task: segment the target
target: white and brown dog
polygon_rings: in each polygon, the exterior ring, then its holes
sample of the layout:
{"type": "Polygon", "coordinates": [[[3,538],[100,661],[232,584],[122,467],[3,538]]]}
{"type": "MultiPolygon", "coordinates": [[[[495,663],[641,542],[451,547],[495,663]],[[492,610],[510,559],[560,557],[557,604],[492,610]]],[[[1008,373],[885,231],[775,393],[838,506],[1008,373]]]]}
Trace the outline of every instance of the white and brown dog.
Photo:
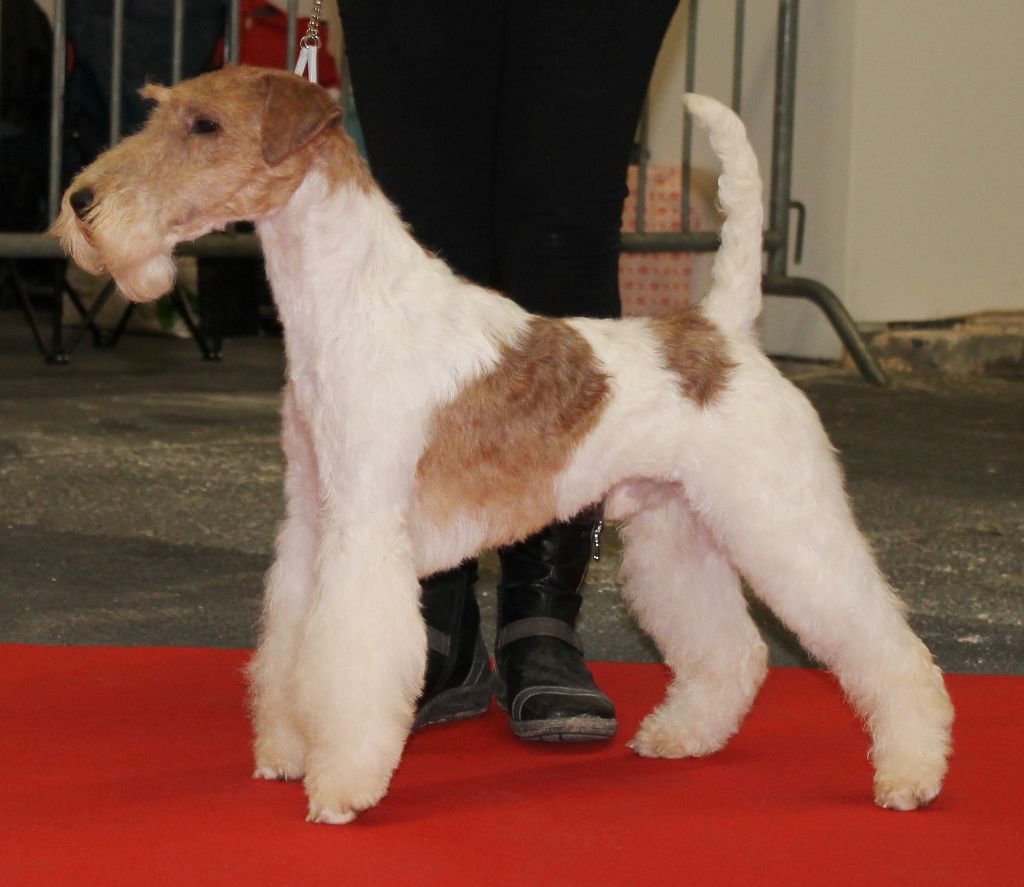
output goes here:
{"type": "Polygon", "coordinates": [[[853,518],[831,446],[811,406],[758,349],[752,327],[760,309],[762,210],[756,161],[738,117],[710,98],[687,96],[688,109],[706,126],[723,165],[719,196],[726,215],[710,295],[699,308],[659,319],[557,320],[529,315],[510,300],[460,279],[414,241],[339,125],[340,110],[324,91],[291,74],[236,66],[146,94],[158,103],[147,125],[80,173],[67,192],[55,230],[80,266],[110,273],[130,300],[147,301],[166,293],[174,281],[173,246],[240,219],[255,220],[286,338],[287,378],[283,409],[287,510],[267,584],[262,642],[251,666],[257,777],[305,780],[312,821],[345,823],[383,798],[410,730],[428,652],[416,578],[450,567],[486,547],[509,543],[603,500],[607,518],[624,522],[626,596],[675,673],[665,700],[642,724],[631,747],[645,757],[709,755],[735,734],[766,673],[766,651],[741,594],[740,574],[838,679],[871,731],[877,803],[904,810],[928,803],[940,792],[949,751],[952,710],[939,669],[908,625],[853,518]]]}

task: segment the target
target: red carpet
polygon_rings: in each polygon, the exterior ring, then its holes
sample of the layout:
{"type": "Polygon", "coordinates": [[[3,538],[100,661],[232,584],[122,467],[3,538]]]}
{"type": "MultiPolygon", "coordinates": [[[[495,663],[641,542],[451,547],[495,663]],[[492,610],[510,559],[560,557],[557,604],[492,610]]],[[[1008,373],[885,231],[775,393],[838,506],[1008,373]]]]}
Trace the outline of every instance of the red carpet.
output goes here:
{"type": "Polygon", "coordinates": [[[958,708],[955,757],[944,795],[924,812],[901,814],[874,809],[865,738],[827,674],[790,669],[773,672],[744,728],[725,751],[709,759],[671,762],[638,759],[623,746],[641,717],[660,696],[666,674],[657,666],[599,664],[593,669],[620,709],[621,735],[609,745],[572,747],[524,744],[512,738],[500,712],[463,724],[434,727],[413,738],[385,803],[346,828],[306,825],[301,786],[252,781],[241,668],[248,655],[228,650],[0,647],[0,885],[391,884],[444,885],[869,884],[1019,885],[1024,882],[1024,767],[1024,678],[950,676],[949,684],[958,708]]]}

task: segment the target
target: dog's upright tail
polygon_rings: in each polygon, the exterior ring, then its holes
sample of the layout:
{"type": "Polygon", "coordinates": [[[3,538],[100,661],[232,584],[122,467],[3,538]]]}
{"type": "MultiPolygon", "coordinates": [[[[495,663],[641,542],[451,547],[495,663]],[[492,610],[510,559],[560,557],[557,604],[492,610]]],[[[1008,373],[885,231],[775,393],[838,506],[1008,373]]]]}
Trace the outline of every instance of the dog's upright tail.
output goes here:
{"type": "Polygon", "coordinates": [[[757,162],[742,122],[734,112],[716,100],[690,92],[683,98],[687,108],[696,120],[708,130],[712,148],[723,164],[718,184],[719,203],[726,216],[721,231],[721,245],[712,268],[712,288],[703,305],[708,317],[726,331],[751,333],[762,304],[761,285],[762,255],[762,217],[761,186],[757,162]]]}

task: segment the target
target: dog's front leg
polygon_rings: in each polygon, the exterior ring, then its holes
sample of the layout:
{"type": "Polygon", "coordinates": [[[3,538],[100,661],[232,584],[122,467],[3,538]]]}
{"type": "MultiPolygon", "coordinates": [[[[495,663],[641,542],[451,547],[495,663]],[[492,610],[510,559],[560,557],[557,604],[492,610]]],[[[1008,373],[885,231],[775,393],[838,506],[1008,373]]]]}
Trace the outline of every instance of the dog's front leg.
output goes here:
{"type": "Polygon", "coordinates": [[[308,425],[298,406],[293,388],[290,384],[285,390],[282,411],[282,445],[286,461],[285,484],[286,515],[278,533],[275,561],[267,576],[259,647],[249,667],[254,733],[255,777],[269,779],[299,779],[304,773],[307,742],[295,708],[296,685],[295,676],[296,657],[314,589],[314,565],[321,511],[316,457],[308,425]]]}
{"type": "MultiPolygon", "coordinates": [[[[296,672],[299,699],[310,742],[305,777],[310,821],[344,824],[382,799],[409,734],[426,661],[426,636],[419,605],[419,590],[401,508],[382,509],[377,501],[372,512],[357,509],[326,513],[317,561],[316,594],[305,624],[296,672]]],[[[365,501],[356,493],[354,501],[365,501]]]]}

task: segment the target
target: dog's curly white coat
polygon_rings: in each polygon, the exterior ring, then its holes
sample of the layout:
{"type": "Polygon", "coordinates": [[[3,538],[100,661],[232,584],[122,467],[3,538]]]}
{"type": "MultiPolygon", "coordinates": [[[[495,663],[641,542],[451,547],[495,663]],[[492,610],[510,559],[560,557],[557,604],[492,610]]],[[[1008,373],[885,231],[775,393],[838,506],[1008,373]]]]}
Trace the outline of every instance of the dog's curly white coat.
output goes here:
{"type": "MultiPolygon", "coordinates": [[[[240,218],[255,218],[285,334],[288,370],[283,409],[286,511],[267,585],[262,642],[251,666],[257,777],[306,780],[310,820],[346,823],[383,798],[409,733],[427,656],[416,578],[454,565],[496,540],[494,514],[468,507],[441,523],[424,503],[417,471],[439,409],[500,366],[527,339],[531,317],[512,302],[460,279],[420,247],[353,156],[340,173],[316,151],[317,140],[335,139],[335,116],[312,86],[283,79],[292,76],[237,68],[148,94],[161,104],[150,126],[84,170],[69,189],[56,229],[73,255],[88,269],[109,268],[130,298],[154,299],[174,280],[168,259],[174,243],[240,218]],[[284,150],[266,148],[275,89],[309,112],[289,124],[302,130],[284,150]]],[[[719,197],[726,215],[710,293],[700,309],[721,338],[730,366],[723,388],[704,404],[682,394],[651,321],[574,319],[567,323],[586,343],[609,389],[593,425],[574,445],[553,481],[553,506],[544,519],[566,518],[602,500],[607,518],[624,522],[624,574],[627,599],[675,674],[665,700],[643,723],[630,746],[644,757],[678,757],[714,753],[736,732],[766,673],[767,652],[742,597],[740,575],[838,678],[871,731],[877,803],[908,810],[937,796],[946,770],[952,712],[940,672],[912,631],[853,519],[832,448],[811,405],[759,351],[752,329],[761,305],[761,196],[756,161],[738,117],[712,99],[691,95],[685,99],[723,162],[719,197]]],[[[540,524],[516,527],[524,536],[540,524]]]]}

